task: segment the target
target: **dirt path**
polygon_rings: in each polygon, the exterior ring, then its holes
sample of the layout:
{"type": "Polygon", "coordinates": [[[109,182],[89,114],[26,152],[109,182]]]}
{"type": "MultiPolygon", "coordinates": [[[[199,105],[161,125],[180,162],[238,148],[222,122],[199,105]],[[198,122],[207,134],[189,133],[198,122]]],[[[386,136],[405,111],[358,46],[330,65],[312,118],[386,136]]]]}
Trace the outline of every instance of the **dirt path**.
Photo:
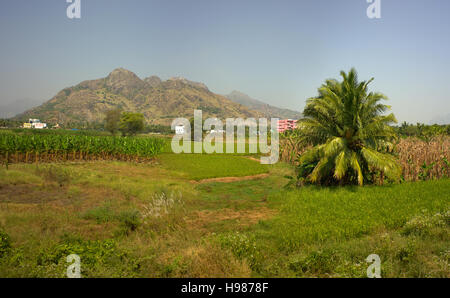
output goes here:
{"type": "Polygon", "coordinates": [[[264,206],[258,206],[249,210],[235,210],[228,208],[217,210],[207,210],[195,211],[192,217],[187,219],[188,226],[197,230],[202,230],[208,233],[208,226],[215,223],[231,221],[236,221],[235,223],[231,223],[235,228],[249,226],[257,223],[261,220],[269,219],[277,214],[277,211],[268,208],[264,206]]]}
{"type": "Polygon", "coordinates": [[[265,173],[261,174],[249,176],[235,177],[221,177],[215,178],[203,179],[198,181],[192,180],[191,183],[199,184],[215,182],[229,183],[230,182],[242,181],[249,180],[260,179],[268,177],[269,175],[268,173],[265,173]]]}
{"type": "Polygon", "coordinates": [[[260,162],[260,158],[262,157],[257,158],[249,156],[244,157],[247,158],[251,160],[253,160],[259,162],[260,162]]]}

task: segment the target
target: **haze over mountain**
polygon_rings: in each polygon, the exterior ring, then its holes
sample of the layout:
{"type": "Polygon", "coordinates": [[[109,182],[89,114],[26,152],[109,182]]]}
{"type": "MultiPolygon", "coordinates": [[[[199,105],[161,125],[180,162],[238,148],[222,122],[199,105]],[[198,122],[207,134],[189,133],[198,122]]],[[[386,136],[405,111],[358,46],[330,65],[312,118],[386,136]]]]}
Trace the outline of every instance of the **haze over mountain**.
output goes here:
{"type": "Polygon", "coordinates": [[[246,94],[235,90],[229,94],[224,96],[234,102],[238,103],[251,109],[252,110],[257,111],[261,113],[266,117],[270,118],[291,119],[299,119],[303,115],[299,112],[293,111],[288,109],[284,109],[273,106],[258,100],[252,98],[246,94]]]}
{"type": "Polygon", "coordinates": [[[9,101],[4,103],[0,103],[0,118],[10,118],[26,110],[30,109],[39,105],[42,104],[42,101],[34,100],[28,98],[24,98],[22,99],[15,100],[13,101],[9,101]]]}
{"type": "Polygon", "coordinates": [[[137,75],[130,71],[122,68],[114,69],[106,78],[84,81],[77,85],[63,89],[53,98],[41,105],[16,116],[15,119],[25,120],[29,118],[38,118],[48,123],[57,123],[61,124],[95,122],[102,122],[105,116],[105,112],[110,109],[119,108],[123,110],[143,113],[149,124],[158,124],[169,125],[174,118],[181,117],[191,118],[195,109],[202,109],[204,118],[209,117],[225,118],[230,117],[239,117],[246,118],[263,116],[259,112],[251,110],[222,96],[209,91],[206,85],[197,82],[193,82],[181,77],[177,77],[164,81],[155,75],[141,80],[137,75]]]}
{"type": "Polygon", "coordinates": [[[446,114],[448,115],[443,115],[435,117],[435,118],[430,121],[430,124],[438,124],[443,125],[450,124],[450,114],[446,114]]]}

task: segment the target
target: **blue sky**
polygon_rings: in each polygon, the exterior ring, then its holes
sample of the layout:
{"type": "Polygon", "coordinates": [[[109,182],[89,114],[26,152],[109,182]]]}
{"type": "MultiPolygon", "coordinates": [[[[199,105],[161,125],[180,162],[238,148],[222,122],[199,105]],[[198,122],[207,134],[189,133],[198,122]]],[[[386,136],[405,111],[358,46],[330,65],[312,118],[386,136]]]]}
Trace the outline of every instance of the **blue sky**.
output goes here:
{"type": "Polygon", "coordinates": [[[317,89],[325,79],[339,76],[339,70],[357,69],[361,79],[375,78],[372,89],[386,94],[399,121],[426,122],[450,114],[450,85],[449,81],[450,57],[450,0],[381,0],[381,19],[369,19],[366,14],[367,0],[303,0],[283,1],[247,0],[81,0],[81,20],[69,20],[66,15],[66,0],[1,0],[0,5],[0,104],[25,99],[44,101],[49,99],[64,87],[75,85],[84,80],[104,77],[116,67],[128,68],[142,78],[155,74],[165,79],[176,75],[205,83],[213,92],[224,94],[237,90],[268,103],[301,111],[307,98],[316,95],[317,89]]]}

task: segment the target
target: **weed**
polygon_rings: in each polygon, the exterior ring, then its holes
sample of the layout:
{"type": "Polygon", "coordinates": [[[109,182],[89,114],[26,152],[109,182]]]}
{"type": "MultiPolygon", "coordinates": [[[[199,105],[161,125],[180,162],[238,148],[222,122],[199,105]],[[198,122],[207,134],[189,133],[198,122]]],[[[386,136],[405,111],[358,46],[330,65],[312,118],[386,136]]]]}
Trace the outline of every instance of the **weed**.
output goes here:
{"type": "Polygon", "coordinates": [[[426,235],[430,233],[431,229],[438,227],[444,227],[450,225],[450,210],[443,213],[437,213],[433,215],[428,214],[426,211],[422,211],[422,214],[413,218],[406,223],[401,231],[403,235],[426,235]]]}
{"type": "Polygon", "coordinates": [[[42,166],[37,166],[35,170],[36,175],[41,176],[47,184],[48,183],[56,183],[61,187],[69,184],[74,174],[70,169],[59,166],[51,165],[40,165],[42,166]]]}
{"type": "Polygon", "coordinates": [[[130,209],[132,210],[126,210],[119,213],[117,217],[118,219],[122,224],[126,232],[130,231],[134,231],[137,229],[141,222],[140,215],[139,211],[135,209],[130,209]]]}
{"type": "Polygon", "coordinates": [[[98,224],[102,223],[109,222],[116,219],[116,216],[113,211],[110,205],[104,205],[106,206],[102,206],[91,209],[85,212],[82,216],[83,219],[92,220],[96,220],[98,224]]]}
{"type": "Polygon", "coordinates": [[[164,191],[162,192],[153,194],[151,202],[143,207],[142,217],[145,219],[148,218],[155,218],[163,216],[169,214],[172,209],[176,207],[182,207],[184,204],[181,192],[175,193],[174,191],[168,194],[164,191]]]}
{"type": "Polygon", "coordinates": [[[221,243],[222,247],[230,249],[234,256],[241,260],[246,259],[250,266],[253,270],[258,269],[261,255],[256,245],[255,237],[248,236],[244,234],[239,232],[234,232],[236,233],[223,235],[219,236],[219,243],[221,243]]]}
{"type": "Polygon", "coordinates": [[[0,231],[0,257],[1,257],[7,253],[11,248],[11,240],[9,235],[5,232],[1,230],[0,231]]]}
{"type": "Polygon", "coordinates": [[[332,250],[319,250],[311,252],[308,256],[302,258],[291,261],[289,265],[290,269],[296,272],[304,273],[307,272],[315,274],[320,274],[329,273],[333,272],[336,266],[337,257],[336,253],[332,250]]]}

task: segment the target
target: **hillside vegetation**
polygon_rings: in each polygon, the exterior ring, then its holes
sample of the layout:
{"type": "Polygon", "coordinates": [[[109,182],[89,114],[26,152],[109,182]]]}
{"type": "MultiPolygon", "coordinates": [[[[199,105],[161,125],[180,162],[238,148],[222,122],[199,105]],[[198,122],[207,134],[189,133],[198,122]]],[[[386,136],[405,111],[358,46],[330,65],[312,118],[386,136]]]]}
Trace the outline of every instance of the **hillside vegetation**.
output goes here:
{"type": "Polygon", "coordinates": [[[179,117],[191,118],[195,109],[201,109],[206,117],[216,117],[220,118],[233,117],[239,117],[246,118],[259,116],[260,114],[217,94],[212,93],[205,85],[187,80],[183,78],[173,78],[163,82],[155,76],[142,80],[132,72],[120,68],[114,70],[105,78],[94,80],[85,81],[75,86],[63,89],[54,97],[40,106],[25,112],[15,117],[15,119],[24,121],[30,118],[37,118],[52,124],[56,123],[68,126],[81,123],[96,123],[103,122],[106,111],[117,108],[127,111],[143,113],[148,124],[159,124],[170,125],[173,119],[179,117]]]}

